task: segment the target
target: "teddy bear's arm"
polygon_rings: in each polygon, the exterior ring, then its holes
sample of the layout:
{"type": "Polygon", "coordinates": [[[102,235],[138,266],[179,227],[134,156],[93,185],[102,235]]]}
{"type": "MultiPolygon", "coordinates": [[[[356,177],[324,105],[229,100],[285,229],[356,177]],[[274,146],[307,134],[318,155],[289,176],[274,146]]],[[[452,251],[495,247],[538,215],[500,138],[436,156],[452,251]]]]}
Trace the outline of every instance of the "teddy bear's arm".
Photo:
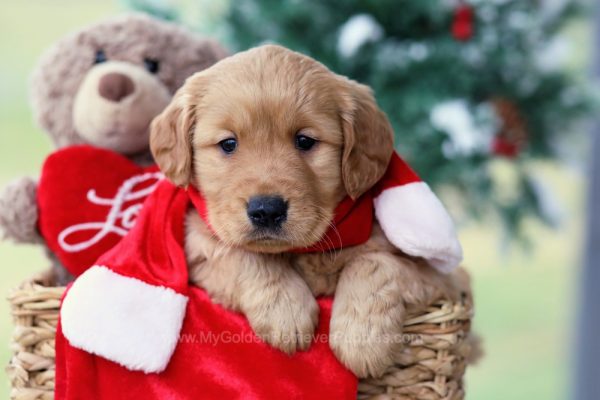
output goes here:
{"type": "Polygon", "coordinates": [[[9,239],[19,243],[26,243],[35,244],[44,242],[37,229],[38,211],[36,198],[37,192],[37,182],[33,179],[29,177],[23,177],[10,182],[0,193],[0,233],[3,238],[9,239]]]}

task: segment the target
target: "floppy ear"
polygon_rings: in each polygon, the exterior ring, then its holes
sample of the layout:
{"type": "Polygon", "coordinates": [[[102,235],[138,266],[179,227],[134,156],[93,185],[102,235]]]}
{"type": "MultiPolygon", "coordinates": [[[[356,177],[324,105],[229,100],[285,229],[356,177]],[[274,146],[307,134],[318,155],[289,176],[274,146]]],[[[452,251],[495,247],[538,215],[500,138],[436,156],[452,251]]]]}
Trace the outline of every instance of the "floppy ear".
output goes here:
{"type": "Polygon", "coordinates": [[[186,187],[192,180],[192,148],[191,144],[193,131],[195,123],[195,104],[184,86],[175,95],[171,102],[162,113],[155,117],[151,124],[150,141],[150,148],[156,162],[161,170],[168,179],[178,186],[186,187]]]}
{"type": "Polygon", "coordinates": [[[370,88],[356,82],[343,78],[341,113],[343,129],[344,145],[342,160],[342,177],[346,192],[353,199],[357,198],[377,183],[385,173],[393,151],[393,130],[389,121],[386,116],[378,107],[370,88]]]}

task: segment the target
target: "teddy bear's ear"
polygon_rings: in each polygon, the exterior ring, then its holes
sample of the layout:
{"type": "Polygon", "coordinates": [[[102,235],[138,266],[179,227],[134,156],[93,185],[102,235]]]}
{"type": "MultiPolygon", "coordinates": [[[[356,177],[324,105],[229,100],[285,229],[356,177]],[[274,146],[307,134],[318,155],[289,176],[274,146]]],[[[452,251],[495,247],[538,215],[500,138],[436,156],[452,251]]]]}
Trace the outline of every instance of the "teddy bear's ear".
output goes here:
{"type": "Polygon", "coordinates": [[[171,102],[162,113],[155,117],[151,124],[150,131],[150,148],[156,162],[165,176],[177,186],[185,187],[190,183],[192,176],[192,152],[191,143],[195,119],[195,104],[192,95],[187,88],[183,86],[175,95],[171,102]]]}
{"type": "Polygon", "coordinates": [[[205,55],[206,59],[209,60],[210,64],[213,64],[224,58],[229,56],[229,53],[220,43],[215,40],[210,39],[202,40],[197,49],[201,53],[199,54],[205,55]]]}
{"type": "Polygon", "coordinates": [[[165,50],[165,56],[169,61],[175,73],[174,78],[171,84],[173,90],[182,86],[188,77],[198,72],[205,70],[229,55],[228,51],[220,44],[214,40],[188,34],[182,42],[181,46],[175,49],[165,50]]]}
{"type": "Polygon", "coordinates": [[[349,196],[355,199],[369,189],[379,181],[385,172],[393,152],[393,130],[389,121],[384,113],[378,107],[370,88],[349,79],[340,77],[341,88],[340,111],[343,128],[344,146],[342,158],[342,176],[345,188],[349,196]]]}

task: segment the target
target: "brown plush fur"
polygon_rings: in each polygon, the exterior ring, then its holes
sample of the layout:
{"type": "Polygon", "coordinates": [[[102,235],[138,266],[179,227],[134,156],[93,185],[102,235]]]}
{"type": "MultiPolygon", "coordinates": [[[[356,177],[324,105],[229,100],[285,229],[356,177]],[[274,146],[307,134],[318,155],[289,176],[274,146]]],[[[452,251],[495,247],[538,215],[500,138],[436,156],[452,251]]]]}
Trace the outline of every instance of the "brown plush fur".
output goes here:
{"type": "Polygon", "coordinates": [[[290,353],[309,346],[317,319],[318,308],[314,296],[335,294],[330,336],[330,345],[340,360],[359,376],[379,375],[391,364],[394,353],[399,348],[405,308],[409,305],[423,305],[437,297],[452,294],[453,277],[443,276],[421,261],[408,258],[390,244],[376,225],[368,243],[334,252],[301,254],[287,253],[289,249],[311,245],[320,239],[330,224],[337,204],[346,194],[356,198],[381,179],[393,150],[391,126],[367,87],[334,74],[314,60],[278,46],[263,46],[233,56],[190,78],[164,112],[153,121],[151,137],[151,149],[166,176],[178,185],[196,184],[206,198],[211,232],[194,210],[190,210],[186,222],[186,249],[192,281],[207,290],[215,301],[245,314],[256,333],[273,346],[290,353]],[[289,203],[288,217],[279,232],[266,235],[255,232],[246,214],[247,199],[257,195],[280,195],[289,203]],[[318,139],[317,145],[306,153],[295,148],[294,137],[299,133],[318,139]],[[217,143],[232,136],[238,140],[238,146],[234,154],[225,154],[217,143]]]}
{"type": "Polygon", "coordinates": [[[36,198],[37,189],[37,185],[36,181],[28,177],[22,177],[11,182],[4,188],[0,197],[0,228],[0,234],[3,239],[8,238],[12,238],[16,241],[24,243],[42,243],[43,240],[35,228],[38,218],[36,198]]]}
{"type": "MultiPolygon", "coordinates": [[[[90,144],[111,149],[128,156],[137,163],[148,164],[152,162],[149,150],[149,122],[167,105],[173,94],[192,73],[203,70],[225,56],[225,50],[215,42],[195,35],[176,25],[160,21],[142,14],[128,14],[103,21],[66,36],[45,52],[34,71],[31,81],[31,98],[35,119],[58,148],[78,144],[90,144]],[[127,76],[133,84],[133,93],[117,102],[108,100],[100,95],[100,86],[103,77],[112,73],[127,76]],[[155,74],[146,69],[144,63],[145,57],[159,62],[159,71],[155,74]],[[107,61],[94,65],[97,50],[104,50],[107,61]]],[[[0,231],[4,237],[18,242],[44,243],[37,230],[36,181],[30,178],[17,179],[0,193],[0,231]]],[[[52,263],[59,264],[52,256],[52,263]]],[[[61,271],[60,277],[68,276],[61,271]]]]}
{"type": "Polygon", "coordinates": [[[31,78],[31,99],[36,121],[50,136],[56,146],[61,147],[87,142],[77,131],[73,123],[73,108],[76,95],[87,74],[94,66],[95,53],[100,49],[104,51],[108,61],[120,61],[144,70],[144,58],[159,60],[159,70],[156,77],[171,95],[181,86],[187,77],[210,66],[226,55],[224,49],[214,41],[199,37],[176,25],[158,20],[142,14],[126,14],[86,27],[63,38],[43,54],[31,78]]]}

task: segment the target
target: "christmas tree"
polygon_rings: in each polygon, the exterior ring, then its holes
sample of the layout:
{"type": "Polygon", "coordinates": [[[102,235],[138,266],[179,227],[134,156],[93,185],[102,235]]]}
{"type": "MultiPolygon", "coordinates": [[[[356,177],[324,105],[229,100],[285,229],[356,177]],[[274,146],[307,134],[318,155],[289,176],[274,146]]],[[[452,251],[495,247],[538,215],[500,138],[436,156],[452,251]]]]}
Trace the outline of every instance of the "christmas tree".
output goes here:
{"type": "Polygon", "coordinates": [[[559,35],[564,24],[579,14],[583,8],[578,2],[566,0],[470,0],[428,0],[412,1],[390,0],[235,0],[230,3],[223,20],[225,37],[233,51],[243,50],[267,42],[278,43],[316,58],[334,71],[371,86],[382,109],[388,114],[396,133],[396,147],[426,181],[444,195],[453,196],[469,215],[482,215],[494,210],[501,218],[509,233],[518,234],[525,217],[532,216],[549,223],[553,221],[546,199],[547,194],[529,171],[531,159],[551,159],[559,156],[564,138],[577,132],[576,124],[589,109],[589,98],[559,61],[562,43],[559,35]],[[510,196],[498,196],[499,187],[489,165],[500,158],[509,160],[515,171],[516,186],[510,196]]]}

